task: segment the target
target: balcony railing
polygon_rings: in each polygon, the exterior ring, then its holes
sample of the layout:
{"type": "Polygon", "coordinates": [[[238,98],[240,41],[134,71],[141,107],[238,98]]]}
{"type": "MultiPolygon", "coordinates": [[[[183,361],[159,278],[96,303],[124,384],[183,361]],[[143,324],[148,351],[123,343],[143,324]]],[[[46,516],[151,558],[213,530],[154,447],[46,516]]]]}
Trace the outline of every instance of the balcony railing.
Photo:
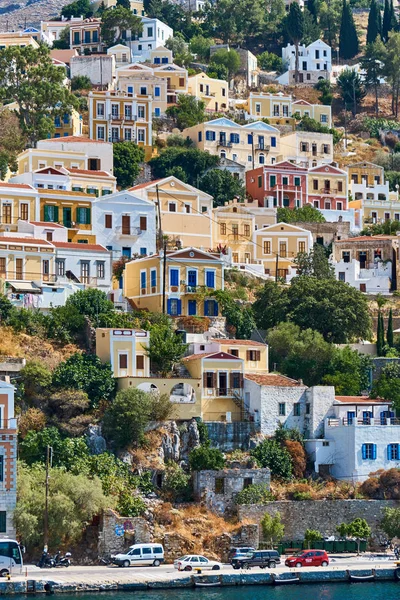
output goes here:
{"type": "Polygon", "coordinates": [[[17,418],[13,418],[9,419],[0,419],[0,430],[16,430],[17,428],[17,418]]]}
{"type": "Polygon", "coordinates": [[[326,194],[333,194],[338,192],[338,189],[334,188],[320,188],[319,191],[319,193],[326,194]]]}
{"type": "Polygon", "coordinates": [[[219,140],[217,143],[217,147],[224,147],[231,148],[232,146],[232,142],[229,142],[225,140],[219,140]]]}
{"type": "Polygon", "coordinates": [[[24,273],[12,271],[8,271],[8,273],[0,272],[0,278],[12,282],[12,281],[19,282],[36,281],[49,282],[53,283],[57,281],[58,276],[54,274],[46,274],[23,272],[24,273]]]}
{"type": "Polygon", "coordinates": [[[206,388],[206,394],[207,396],[211,395],[215,397],[234,397],[239,398],[237,397],[242,397],[243,392],[242,388],[218,387],[220,388],[206,388]]]}
{"type": "Polygon", "coordinates": [[[133,226],[126,227],[122,226],[119,226],[115,227],[115,233],[120,236],[138,236],[142,234],[142,230],[139,228],[141,227],[133,226]]]}
{"type": "Polygon", "coordinates": [[[350,426],[387,426],[391,425],[400,426],[400,419],[396,418],[382,418],[378,417],[376,418],[355,418],[351,419],[345,418],[328,418],[327,423],[329,427],[350,426]]]}
{"type": "Polygon", "coordinates": [[[98,283],[98,277],[82,276],[79,278],[80,283],[81,283],[90,287],[97,287],[98,283]]]}

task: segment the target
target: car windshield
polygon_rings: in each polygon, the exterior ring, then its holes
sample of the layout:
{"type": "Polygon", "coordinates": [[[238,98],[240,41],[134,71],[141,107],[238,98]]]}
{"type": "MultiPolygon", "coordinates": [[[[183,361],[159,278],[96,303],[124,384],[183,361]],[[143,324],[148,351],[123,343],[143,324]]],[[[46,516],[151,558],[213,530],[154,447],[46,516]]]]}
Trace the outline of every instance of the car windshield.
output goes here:
{"type": "Polygon", "coordinates": [[[183,561],[187,559],[188,557],[188,555],[185,555],[183,556],[176,560],[180,561],[183,561]]]}

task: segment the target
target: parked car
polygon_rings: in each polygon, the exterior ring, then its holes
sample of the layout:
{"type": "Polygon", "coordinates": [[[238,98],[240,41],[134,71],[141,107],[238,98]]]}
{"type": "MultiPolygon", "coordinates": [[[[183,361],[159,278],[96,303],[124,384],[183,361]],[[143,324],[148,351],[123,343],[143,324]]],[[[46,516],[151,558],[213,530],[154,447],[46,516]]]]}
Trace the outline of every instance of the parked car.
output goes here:
{"type": "Polygon", "coordinates": [[[299,568],[303,566],[321,566],[325,567],[329,565],[329,558],[327,553],[323,550],[309,550],[303,551],[293,556],[288,557],[285,561],[286,566],[299,568]]]}
{"type": "Polygon", "coordinates": [[[174,561],[174,568],[180,571],[191,571],[195,568],[207,569],[216,570],[220,570],[224,566],[220,562],[207,559],[207,558],[201,555],[185,555],[174,561]]]}
{"type": "Polygon", "coordinates": [[[281,563],[280,557],[279,553],[275,550],[259,550],[248,553],[247,555],[238,557],[231,560],[231,564],[235,570],[241,568],[248,569],[255,566],[259,566],[261,568],[274,568],[276,565],[281,563]]]}
{"type": "Polygon", "coordinates": [[[126,553],[122,553],[112,556],[112,563],[122,567],[128,567],[134,565],[138,565],[143,566],[148,565],[159,566],[164,560],[164,548],[159,544],[149,543],[147,544],[140,544],[132,545],[126,553]]]}
{"type": "Polygon", "coordinates": [[[240,558],[246,555],[255,551],[255,548],[247,546],[245,547],[232,547],[229,551],[228,556],[228,560],[230,564],[233,559],[240,558]]]}

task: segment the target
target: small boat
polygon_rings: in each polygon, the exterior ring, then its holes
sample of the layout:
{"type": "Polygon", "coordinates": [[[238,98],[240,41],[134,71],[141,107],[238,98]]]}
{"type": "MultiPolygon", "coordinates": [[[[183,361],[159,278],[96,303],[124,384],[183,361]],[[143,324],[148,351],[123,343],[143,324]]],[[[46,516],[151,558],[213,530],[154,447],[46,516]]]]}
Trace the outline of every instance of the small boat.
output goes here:
{"type": "Polygon", "coordinates": [[[297,583],[301,580],[300,579],[299,577],[286,578],[282,578],[274,577],[273,582],[275,585],[286,584],[290,584],[297,583]]]}
{"type": "Polygon", "coordinates": [[[198,587],[217,587],[221,585],[221,582],[201,582],[195,581],[195,586],[198,587]]]}
{"type": "Polygon", "coordinates": [[[354,582],[360,581],[358,582],[365,581],[371,581],[375,579],[375,575],[376,574],[372,573],[368,575],[354,575],[350,573],[349,572],[349,577],[350,581],[356,581],[354,582]]]}

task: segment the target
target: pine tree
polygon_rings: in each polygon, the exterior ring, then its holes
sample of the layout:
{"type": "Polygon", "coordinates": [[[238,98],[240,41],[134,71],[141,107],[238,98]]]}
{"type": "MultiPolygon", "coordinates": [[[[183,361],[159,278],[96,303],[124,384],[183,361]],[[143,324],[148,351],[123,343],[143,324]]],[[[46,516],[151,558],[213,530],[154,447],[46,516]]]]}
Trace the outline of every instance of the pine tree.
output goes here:
{"type": "Polygon", "coordinates": [[[312,16],[314,21],[317,22],[317,20],[319,9],[318,4],[318,0],[308,0],[307,4],[307,8],[310,13],[312,16]]]}
{"type": "Polygon", "coordinates": [[[393,320],[392,309],[390,308],[388,321],[387,332],[387,344],[391,349],[394,345],[393,324],[393,320]]]}
{"type": "Polygon", "coordinates": [[[394,9],[393,0],[390,0],[390,27],[389,31],[398,31],[399,25],[399,24],[396,17],[394,9]]]}
{"type": "Polygon", "coordinates": [[[347,0],[343,0],[342,15],[341,20],[339,40],[339,53],[341,58],[346,59],[350,59],[357,55],[359,49],[359,45],[357,33],[352,13],[347,0]]]}
{"type": "Polygon", "coordinates": [[[388,37],[388,34],[391,29],[391,7],[389,3],[389,0],[385,0],[384,11],[382,27],[382,37],[383,41],[387,41],[388,37]]]}
{"type": "Polygon", "coordinates": [[[380,35],[380,10],[377,5],[376,0],[371,0],[370,10],[368,20],[367,36],[366,40],[367,44],[374,43],[378,35],[380,35]]]}
{"type": "Polygon", "coordinates": [[[293,2],[290,6],[289,12],[286,19],[286,28],[288,35],[292,42],[295,46],[295,83],[298,83],[299,75],[299,57],[298,48],[304,34],[304,16],[297,2],[293,2]]]}

